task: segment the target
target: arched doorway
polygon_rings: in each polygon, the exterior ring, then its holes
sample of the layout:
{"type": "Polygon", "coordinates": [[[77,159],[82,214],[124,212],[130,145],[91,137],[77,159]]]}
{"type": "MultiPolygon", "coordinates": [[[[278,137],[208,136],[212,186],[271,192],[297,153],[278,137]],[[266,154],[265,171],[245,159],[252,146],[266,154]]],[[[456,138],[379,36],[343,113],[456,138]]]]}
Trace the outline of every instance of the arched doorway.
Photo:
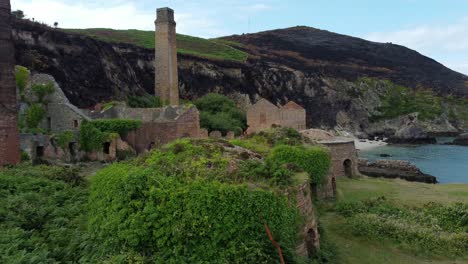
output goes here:
{"type": "Polygon", "coordinates": [[[350,159],[346,159],[343,164],[344,168],[345,176],[347,177],[351,177],[353,176],[352,165],[352,161],[350,159]]]}
{"type": "Polygon", "coordinates": [[[317,246],[316,248],[317,242],[317,231],[311,228],[311,229],[308,230],[307,235],[305,240],[306,244],[306,246],[309,257],[313,257],[315,254],[317,250],[317,246]]]}

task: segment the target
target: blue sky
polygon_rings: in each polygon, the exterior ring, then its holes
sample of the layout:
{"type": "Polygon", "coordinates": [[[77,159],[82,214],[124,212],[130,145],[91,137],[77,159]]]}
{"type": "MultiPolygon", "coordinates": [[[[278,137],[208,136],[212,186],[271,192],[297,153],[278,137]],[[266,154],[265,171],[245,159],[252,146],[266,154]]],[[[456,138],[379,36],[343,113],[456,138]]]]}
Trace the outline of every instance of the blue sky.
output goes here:
{"type": "Polygon", "coordinates": [[[299,25],[304,25],[381,42],[391,42],[407,46],[433,58],[451,68],[468,75],[468,0],[388,0],[384,1],[356,0],[226,0],[151,0],[86,0],[82,1],[58,0],[11,0],[13,9],[21,9],[31,18],[51,24],[57,20],[60,27],[74,28],[102,27],[123,29],[132,28],[149,30],[154,28],[155,10],[158,7],[168,6],[176,10],[178,32],[207,38],[233,34],[250,33],[272,29],[283,28],[299,25]]]}

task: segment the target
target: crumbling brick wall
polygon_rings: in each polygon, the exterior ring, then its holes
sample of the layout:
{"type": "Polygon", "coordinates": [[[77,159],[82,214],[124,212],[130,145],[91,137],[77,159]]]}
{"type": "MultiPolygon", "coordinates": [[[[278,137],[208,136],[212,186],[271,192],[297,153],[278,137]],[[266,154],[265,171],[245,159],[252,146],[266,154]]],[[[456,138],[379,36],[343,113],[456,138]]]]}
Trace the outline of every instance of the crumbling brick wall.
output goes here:
{"type": "Polygon", "coordinates": [[[17,164],[20,160],[19,134],[17,120],[18,113],[17,104],[16,86],[14,72],[14,46],[11,33],[11,24],[10,17],[11,9],[9,0],[0,0],[0,166],[8,164],[17,164]]]}

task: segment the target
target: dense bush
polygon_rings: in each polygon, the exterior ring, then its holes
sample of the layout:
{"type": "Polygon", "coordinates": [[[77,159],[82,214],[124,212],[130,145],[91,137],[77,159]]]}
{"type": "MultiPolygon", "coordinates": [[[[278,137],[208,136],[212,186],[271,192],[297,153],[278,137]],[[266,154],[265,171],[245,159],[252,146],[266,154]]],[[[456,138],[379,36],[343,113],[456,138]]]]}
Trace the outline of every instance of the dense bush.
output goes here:
{"type": "Polygon", "coordinates": [[[46,114],[44,107],[40,104],[34,103],[36,104],[32,104],[26,109],[25,113],[25,117],[24,120],[27,128],[31,130],[32,129],[37,129],[44,118],[46,114]]]}
{"type": "Polygon", "coordinates": [[[291,128],[271,128],[273,129],[266,130],[259,133],[246,136],[242,139],[234,139],[229,141],[231,144],[249,149],[250,150],[257,152],[263,155],[268,155],[274,146],[283,145],[289,145],[293,146],[302,145],[306,143],[306,139],[296,130],[291,128]]]}
{"type": "Polygon", "coordinates": [[[462,255],[467,256],[468,248],[468,204],[459,203],[451,205],[441,205],[434,203],[427,204],[421,208],[415,208],[395,205],[387,201],[384,197],[380,198],[354,202],[340,203],[336,205],[336,211],[340,214],[346,217],[348,227],[352,230],[353,234],[363,236],[370,237],[374,239],[390,239],[404,246],[408,246],[413,250],[439,255],[462,255]]]}
{"type": "Polygon", "coordinates": [[[127,99],[127,104],[129,107],[136,108],[158,108],[163,106],[163,104],[160,98],[152,95],[145,95],[143,96],[128,96],[127,99]]]}
{"type": "Polygon", "coordinates": [[[235,132],[236,135],[240,135],[247,127],[246,122],[246,117],[245,113],[238,109],[234,101],[225,96],[219,94],[211,93],[200,98],[194,102],[200,112],[200,119],[201,127],[205,128],[209,131],[219,130],[224,134],[230,131],[235,132]]]}
{"type": "Polygon", "coordinates": [[[369,83],[367,85],[374,86],[383,85],[386,89],[386,93],[381,98],[381,106],[376,109],[380,112],[370,117],[371,121],[376,121],[394,118],[403,115],[418,112],[420,120],[426,120],[438,117],[443,113],[442,102],[442,98],[437,96],[430,90],[415,90],[383,80],[375,80],[367,78],[363,78],[358,81],[369,83]]]}
{"type": "Polygon", "coordinates": [[[44,98],[48,95],[52,94],[54,91],[54,84],[51,82],[47,82],[49,83],[41,83],[33,84],[31,87],[31,89],[36,96],[37,98],[37,102],[43,104],[41,103],[46,103],[44,102],[44,98]]]}
{"type": "Polygon", "coordinates": [[[74,132],[70,131],[65,131],[63,132],[62,132],[56,136],[56,140],[58,145],[59,146],[63,149],[67,149],[69,143],[75,141],[76,136],[74,132]]]}
{"type": "Polygon", "coordinates": [[[150,167],[137,167],[125,164],[115,164],[101,171],[92,179],[90,203],[90,230],[95,237],[106,249],[101,255],[118,255],[122,259],[139,256],[149,262],[164,263],[209,263],[215,261],[219,263],[275,263],[279,261],[278,254],[268,238],[263,223],[267,223],[275,239],[280,245],[289,263],[293,261],[296,239],[298,214],[295,208],[289,206],[286,197],[279,197],[268,191],[252,190],[243,186],[228,185],[204,180],[191,180],[175,177],[169,177],[150,167]]]}
{"type": "MultiPolygon", "coordinates": [[[[289,165],[289,166],[294,165],[293,168],[298,168],[308,173],[311,179],[312,183],[319,184],[325,183],[324,182],[329,169],[331,160],[328,152],[320,147],[309,147],[280,145],[274,148],[266,160],[266,163],[270,169],[270,172],[274,172],[279,173],[278,177],[286,176],[289,174],[283,174],[282,169],[289,165]]],[[[287,183],[291,180],[278,178],[279,181],[284,181],[287,183]]]]}
{"type": "Polygon", "coordinates": [[[141,127],[142,123],[142,122],[137,120],[115,119],[110,119],[106,120],[102,119],[103,120],[95,120],[91,121],[92,125],[98,129],[102,132],[112,133],[116,133],[120,135],[122,137],[126,136],[130,131],[135,130],[141,127]]]}
{"type": "Polygon", "coordinates": [[[0,263],[98,263],[93,257],[93,252],[99,246],[91,243],[86,231],[86,204],[88,197],[84,183],[74,170],[55,167],[33,167],[24,165],[13,169],[0,170],[0,263]]]}
{"type": "Polygon", "coordinates": [[[22,101],[24,98],[24,92],[26,88],[30,78],[30,74],[27,68],[26,68],[22,66],[16,66],[15,71],[16,87],[17,85],[22,101]]]}
{"type": "Polygon", "coordinates": [[[162,149],[154,151],[146,160],[146,164],[153,167],[163,173],[183,178],[194,178],[201,177],[208,179],[228,180],[228,174],[227,170],[229,162],[228,158],[224,156],[224,149],[220,144],[216,144],[211,140],[202,140],[180,139],[164,146],[162,149]]]}
{"type": "Polygon", "coordinates": [[[136,129],[140,127],[142,123],[141,121],[133,120],[116,119],[114,120],[105,120],[83,121],[80,128],[80,148],[85,151],[89,152],[94,151],[101,149],[104,143],[119,135],[122,137],[127,135],[131,131],[136,129]]]}

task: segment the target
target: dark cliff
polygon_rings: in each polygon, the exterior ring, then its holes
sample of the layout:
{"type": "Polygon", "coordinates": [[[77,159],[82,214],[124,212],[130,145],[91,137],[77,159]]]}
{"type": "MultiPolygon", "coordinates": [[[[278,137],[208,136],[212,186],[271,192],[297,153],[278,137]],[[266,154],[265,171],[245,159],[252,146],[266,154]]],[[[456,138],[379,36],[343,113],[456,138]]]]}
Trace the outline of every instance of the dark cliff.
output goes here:
{"type": "MultiPolygon", "coordinates": [[[[333,128],[339,127],[353,132],[365,130],[369,125],[369,107],[359,98],[351,98],[348,91],[355,89],[357,77],[366,76],[390,79],[397,83],[414,88],[422,87],[431,88],[440,95],[453,94],[460,96],[467,96],[468,78],[445,67],[432,60],[404,47],[387,44],[380,44],[309,28],[294,28],[240,36],[227,37],[247,45],[243,48],[252,55],[245,63],[205,59],[197,57],[179,54],[179,84],[182,98],[192,99],[210,92],[219,92],[235,98],[241,105],[250,103],[260,97],[264,97],[275,103],[284,103],[288,100],[293,100],[307,108],[307,124],[314,127],[333,128]]],[[[82,107],[89,107],[99,102],[114,99],[121,99],[130,94],[153,93],[154,79],[154,50],[127,44],[105,42],[81,35],[68,33],[24,21],[15,21],[14,26],[14,34],[16,42],[16,62],[35,71],[53,75],[73,104],[82,107]]]]}

